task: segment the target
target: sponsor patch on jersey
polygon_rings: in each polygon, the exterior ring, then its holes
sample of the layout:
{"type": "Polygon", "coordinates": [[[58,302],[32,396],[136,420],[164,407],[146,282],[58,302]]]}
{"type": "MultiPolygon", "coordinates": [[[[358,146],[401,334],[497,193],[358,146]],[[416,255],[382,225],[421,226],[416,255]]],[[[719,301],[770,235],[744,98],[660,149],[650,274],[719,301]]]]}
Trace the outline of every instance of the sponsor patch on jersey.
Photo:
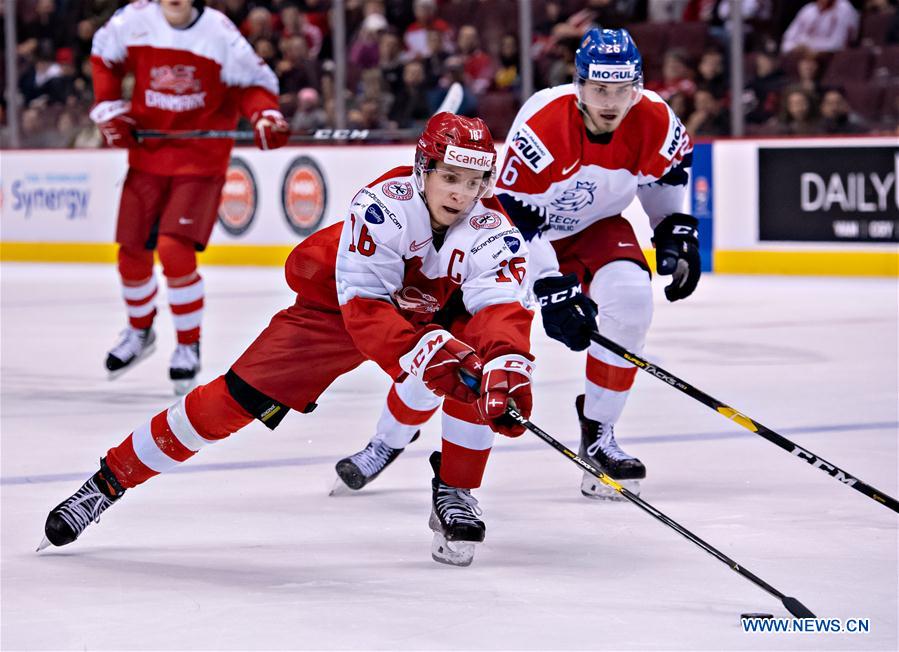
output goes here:
{"type": "Polygon", "coordinates": [[[475,229],[492,229],[496,228],[502,224],[502,219],[498,214],[492,213],[486,213],[472,217],[469,221],[470,225],[475,229]]]}
{"type": "Polygon", "coordinates": [[[668,131],[659,152],[664,157],[669,160],[673,158],[679,149],[685,136],[686,131],[680,120],[674,113],[672,109],[666,104],[666,108],[668,111],[668,131]]]}
{"type": "Polygon", "coordinates": [[[557,198],[550,205],[557,210],[568,212],[578,212],[593,203],[596,186],[595,182],[585,181],[577,181],[574,188],[567,189],[557,198]]]}
{"type": "Polygon", "coordinates": [[[219,224],[230,236],[239,237],[249,229],[255,219],[258,202],[258,186],[250,168],[246,162],[239,158],[232,158],[227,171],[217,215],[219,224]]]}
{"type": "Polygon", "coordinates": [[[466,168],[482,171],[490,171],[493,167],[495,159],[495,154],[480,151],[448,144],[444,158],[444,163],[455,165],[466,168]]]}
{"type": "Polygon", "coordinates": [[[365,221],[374,224],[382,224],[385,220],[384,214],[380,207],[374,204],[372,204],[367,207],[364,216],[365,221]]]}
{"type": "Polygon", "coordinates": [[[520,240],[513,236],[505,236],[503,240],[506,246],[513,253],[517,253],[520,248],[520,240]]]}
{"type": "Polygon", "coordinates": [[[403,201],[410,200],[413,195],[413,191],[412,184],[408,182],[389,181],[383,184],[381,188],[382,192],[387,196],[397,200],[403,201]]]}
{"type": "Polygon", "coordinates": [[[520,127],[511,140],[511,146],[524,161],[527,166],[535,172],[539,173],[548,167],[554,158],[550,153],[548,149],[528,125],[525,124],[520,127]]]}
{"type": "Polygon", "coordinates": [[[633,64],[589,64],[589,79],[593,81],[615,83],[633,81],[636,79],[636,66],[633,64]]]}
{"type": "Polygon", "coordinates": [[[307,156],[300,156],[290,164],[282,182],[282,207],[288,226],[299,235],[305,237],[316,231],[322,220],[327,206],[327,186],[320,168],[314,160],[307,156]]]}

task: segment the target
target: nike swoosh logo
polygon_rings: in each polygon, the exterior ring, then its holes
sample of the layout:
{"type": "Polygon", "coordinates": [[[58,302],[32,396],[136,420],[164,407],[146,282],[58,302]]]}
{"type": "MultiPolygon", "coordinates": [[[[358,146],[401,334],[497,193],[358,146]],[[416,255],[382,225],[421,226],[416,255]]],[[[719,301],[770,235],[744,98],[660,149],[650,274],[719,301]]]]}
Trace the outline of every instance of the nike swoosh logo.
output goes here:
{"type": "Polygon", "coordinates": [[[187,225],[192,224],[194,220],[188,218],[183,217],[179,218],[179,224],[183,225],[187,225]]]}
{"type": "Polygon", "coordinates": [[[414,239],[410,245],[411,251],[415,252],[427,246],[431,243],[432,239],[433,238],[429,238],[422,243],[417,243],[414,239]]]}
{"type": "Polygon", "coordinates": [[[627,247],[634,246],[633,243],[629,243],[621,242],[619,240],[618,245],[620,247],[627,247]]]}
{"type": "Polygon", "coordinates": [[[564,176],[566,175],[574,169],[580,161],[580,159],[577,159],[570,167],[564,168],[562,170],[562,175],[564,176]]]}

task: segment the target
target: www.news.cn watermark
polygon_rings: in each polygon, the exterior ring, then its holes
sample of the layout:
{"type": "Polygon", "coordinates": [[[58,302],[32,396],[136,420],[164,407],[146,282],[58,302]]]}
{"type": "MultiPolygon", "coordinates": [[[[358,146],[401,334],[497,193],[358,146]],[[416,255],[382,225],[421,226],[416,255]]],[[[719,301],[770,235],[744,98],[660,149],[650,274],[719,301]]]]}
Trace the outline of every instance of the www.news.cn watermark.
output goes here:
{"type": "Polygon", "coordinates": [[[821,634],[836,633],[865,634],[870,632],[870,618],[850,618],[845,620],[834,618],[827,619],[817,618],[805,618],[801,619],[785,618],[742,618],[741,623],[743,631],[747,633],[762,633],[766,632],[779,633],[804,633],[821,634]]]}

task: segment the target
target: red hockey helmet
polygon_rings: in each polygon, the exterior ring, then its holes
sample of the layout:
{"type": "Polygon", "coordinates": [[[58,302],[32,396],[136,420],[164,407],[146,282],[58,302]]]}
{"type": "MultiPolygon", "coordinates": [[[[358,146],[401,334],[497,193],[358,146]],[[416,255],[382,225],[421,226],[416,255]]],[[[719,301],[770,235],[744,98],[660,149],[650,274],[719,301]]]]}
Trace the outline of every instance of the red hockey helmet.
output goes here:
{"type": "Polygon", "coordinates": [[[419,192],[424,192],[424,174],[434,167],[435,162],[441,161],[447,164],[482,171],[484,175],[484,181],[478,195],[478,199],[489,192],[495,175],[496,153],[492,137],[486,124],[481,118],[469,118],[442,111],[430,118],[418,140],[414,172],[414,176],[419,192]]]}

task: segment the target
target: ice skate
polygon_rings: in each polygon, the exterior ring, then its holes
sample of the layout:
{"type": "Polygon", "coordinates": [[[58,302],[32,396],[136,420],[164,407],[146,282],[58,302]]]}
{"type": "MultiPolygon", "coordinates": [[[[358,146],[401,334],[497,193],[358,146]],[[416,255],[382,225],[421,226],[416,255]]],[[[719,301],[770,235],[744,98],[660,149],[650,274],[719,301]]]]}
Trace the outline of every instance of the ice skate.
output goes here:
{"type": "MultiPolygon", "coordinates": [[[[584,395],[579,395],[576,399],[576,407],[581,427],[581,440],[579,456],[589,461],[632,493],[639,495],[640,489],[639,480],[646,477],[646,468],[640,460],[624,452],[616,442],[614,434],[614,425],[595,421],[584,416],[584,395]]],[[[590,473],[585,472],[581,483],[581,494],[592,499],[625,500],[617,491],[602,482],[590,473]]]]}
{"type": "Polygon", "coordinates": [[[432,544],[432,558],[438,562],[456,566],[469,566],[473,560],[476,545],[484,541],[486,530],[484,522],[478,518],[482,513],[475,498],[471,495],[470,490],[451,487],[441,481],[439,472],[441,456],[440,452],[434,452],[430,457],[430,462],[435,475],[432,481],[432,510],[428,524],[434,533],[432,544]]]}
{"type": "Polygon", "coordinates": [[[196,386],[196,376],[201,368],[200,362],[199,341],[189,344],[178,344],[171,358],[169,374],[174,386],[174,393],[179,396],[187,393],[196,386]]]}
{"type": "MultiPolygon", "coordinates": [[[[406,449],[402,448],[392,448],[376,437],[361,451],[340,460],[335,467],[339,480],[331,495],[342,494],[340,484],[354,491],[358,491],[371,482],[406,449]]],[[[416,431],[409,443],[411,443],[418,439],[421,431],[416,431]]]]}
{"type": "Polygon", "coordinates": [[[40,551],[50,545],[61,546],[74,542],[91,522],[99,522],[101,514],[122,496],[125,491],[121,486],[106,464],[105,457],[100,462],[100,469],[84,483],[77,492],[54,508],[48,515],[45,525],[45,536],[36,551],[40,551]]]}
{"type": "Polygon", "coordinates": [[[121,333],[119,342],[108,352],[105,364],[108,371],[108,380],[113,380],[135,366],[139,362],[155,351],[155,333],[152,328],[142,329],[136,329],[129,326],[121,333]]]}

